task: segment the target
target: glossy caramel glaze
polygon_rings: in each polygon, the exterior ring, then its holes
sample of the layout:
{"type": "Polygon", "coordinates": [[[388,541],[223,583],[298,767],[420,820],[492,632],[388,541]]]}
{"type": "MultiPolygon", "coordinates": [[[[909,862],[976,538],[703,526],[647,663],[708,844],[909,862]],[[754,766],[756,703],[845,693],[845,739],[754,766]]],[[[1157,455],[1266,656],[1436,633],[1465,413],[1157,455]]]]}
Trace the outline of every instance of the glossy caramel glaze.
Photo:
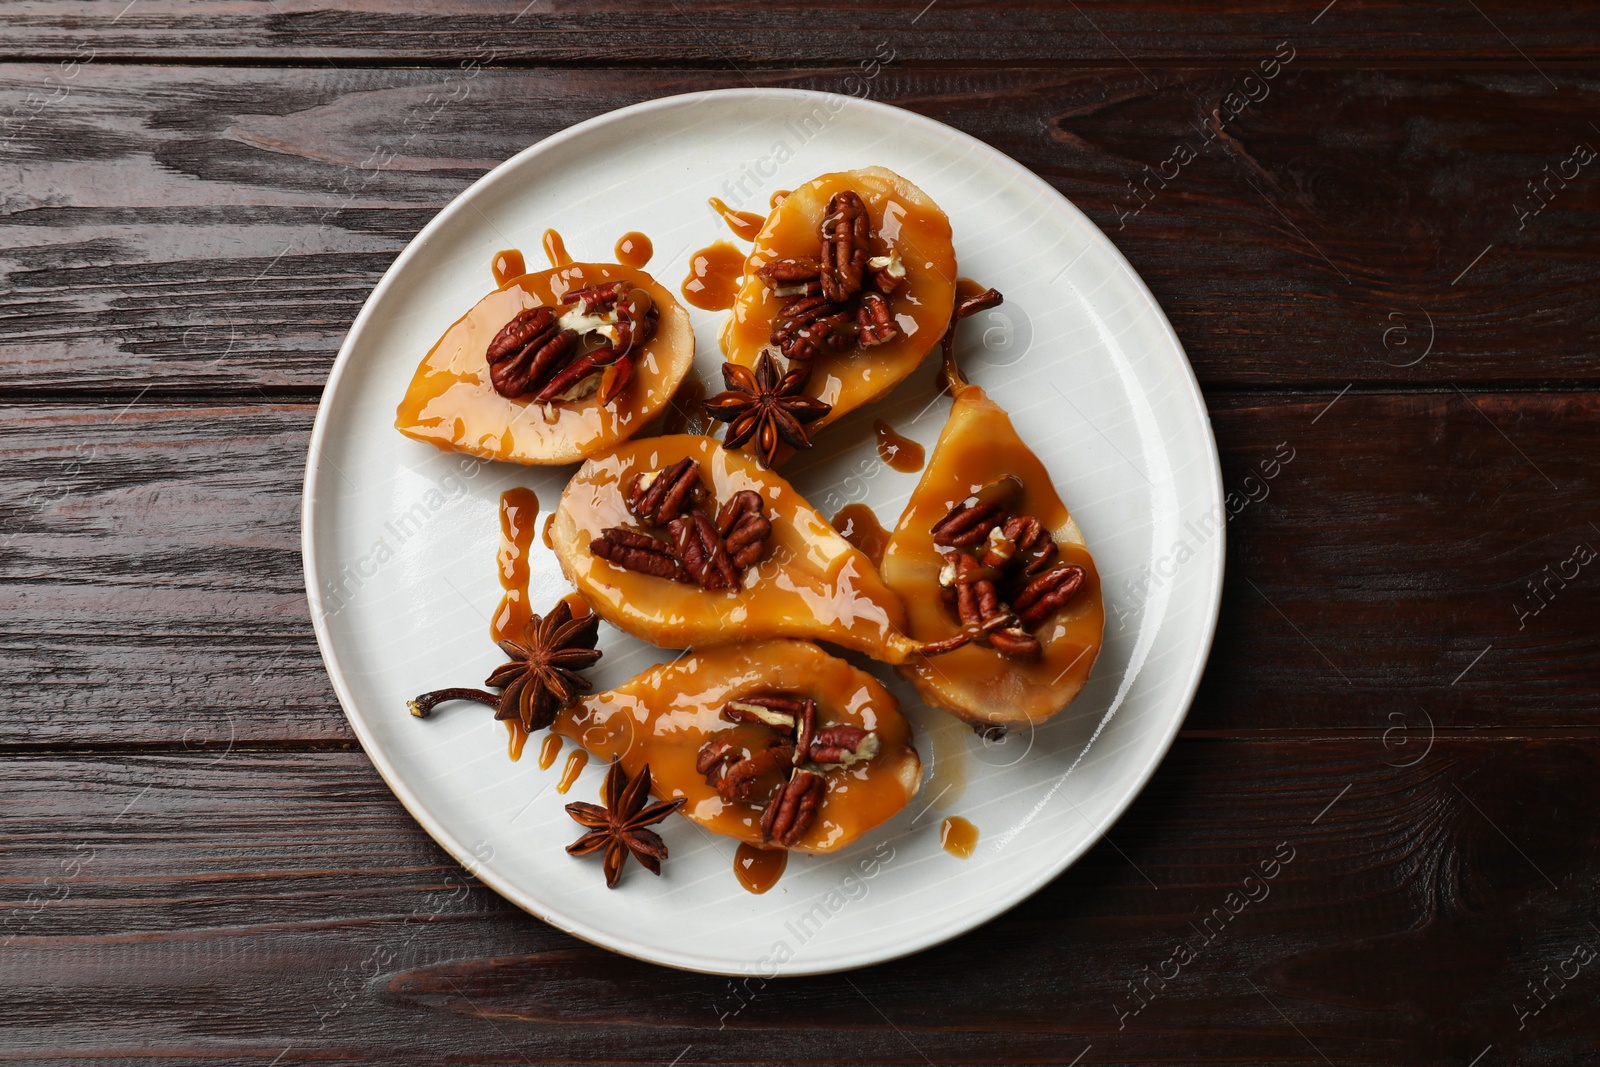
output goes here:
{"type": "Polygon", "coordinates": [[[696,651],[644,672],[617,689],[588,696],[559,714],[551,728],[606,761],[618,757],[631,778],[647,763],[651,769],[654,795],[664,799],[688,798],[682,814],[712,831],[755,846],[761,844],[761,806],[722,799],[694,767],[701,748],[711,737],[732,726],[719,716],[725,702],[774,691],[815,698],[821,708],[820,725],[852,724],[877,733],[881,750],[871,760],[821,771],[829,788],[816,820],[798,842],[794,851],[825,852],[840,848],[899,812],[919,789],[921,769],[908,724],[888,690],[872,676],[806,642],[778,640],[696,651]]]}
{"type": "Polygon", "coordinates": [[[858,650],[889,663],[901,662],[917,648],[902,632],[903,610],[898,597],[885,586],[871,562],[850,544],[786,482],[742,452],[728,452],[707,436],[681,435],[630,442],[583,464],[563,494],[552,531],[553,547],[564,573],[601,617],[629,633],[665,648],[700,647],[775,637],[815,638],[858,650]],[[623,503],[626,488],[636,474],[662,469],[687,456],[701,463],[701,481],[719,502],[744,489],[754,490],[764,498],[772,528],[767,557],[745,571],[741,587],[720,592],[627,570],[592,555],[588,545],[608,527],[638,525],[623,503]]]}
{"type": "Polygon", "coordinates": [[[508,720],[504,720],[508,730],[508,755],[513,762],[519,761],[529,736],[528,732],[519,718],[513,718],[508,720]]]}
{"type": "Polygon", "coordinates": [[[555,229],[547,229],[543,235],[542,242],[543,249],[548,261],[553,268],[564,267],[572,263],[572,259],[565,246],[561,236],[555,229]]]}
{"type": "Polygon", "coordinates": [[[745,255],[726,241],[718,241],[693,253],[690,258],[690,272],[680,287],[680,291],[688,303],[703,310],[716,311],[726,310],[732,307],[736,298],[745,262],[745,255]]]}
{"type": "Polygon", "coordinates": [[[879,458],[890,468],[903,473],[912,473],[922,469],[925,459],[925,450],[921,444],[900,434],[886,421],[879,419],[874,422],[874,430],[879,458]]]}
{"type": "Polygon", "coordinates": [[[563,739],[557,734],[547,733],[541,744],[538,759],[538,766],[542,769],[549,769],[563,748],[563,739]]]}
{"type": "Polygon", "coordinates": [[[734,873],[741,886],[753,894],[763,894],[773,887],[781,877],[787,866],[788,851],[783,849],[765,849],[741,842],[736,849],[734,864],[734,873]]]}
{"type": "Polygon", "coordinates": [[[590,753],[580,748],[570,754],[559,779],[556,788],[558,795],[567,793],[587,764],[590,753]]]}
{"type": "Polygon", "coordinates": [[[662,416],[660,432],[665,436],[686,433],[701,433],[706,429],[707,419],[702,406],[708,392],[704,384],[694,379],[686,379],[662,416]]]}
{"type": "Polygon", "coordinates": [[[1015,513],[1035,516],[1053,533],[1063,561],[1085,568],[1084,585],[1065,608],[1032,631],[1043,646],[1043,656],[1033,661],[1013,659],[975,643],[934,659],[905,664],[900,671],[913,681],[926,701],[974,723],[1021,724],[1045,720],[1065,707],[1080,691],[1101,648],[1104,614],[1099,576],[1081,533],[1054,488],[1048,471],[1019,437],[1006,413],[973,384],[958,387],[951,411],[924,474],[885,549],[882,568],[885,581],[905,600],[909,635],[921,642],[943,640],[960,632],[960,624],[939,595],[938,574],[946,556],[934,544],[930,528],[977,488],[1013,474],[1025,487],[1015,513]]]}
{"type": "Polygon", "coordinates": [[[497,252],[492,263],[492,270],[497,286],[503,287],[510,281],[526,273],[525,259],[522,252],[516,249],[508,249],[497,252]]]}
{"type": "Polygon", "coordinates": [[[883,554],[889,538],[889,532],[883,527],[868,504],[858,502],[844,506],[832,519],[832,525],[847,541],[870,559],[875,566],[881,564],[883,554]]]}
{"type": "Polygon", "coordinates": [[[643,268],[653,256],[653,244],[647,235],[637,231],[630,231],[619,238],[614,247],[614,255],[619,263],[635,268],[643,268]]]}
{"type": "Polygon", "coordinates": [[[787,198],[791,191],[786,189],[777,189],[769,196],[769,208],[774,210],[787,198]]]}
{"type": "Polygon", "coordinates": [[[491,623],[491,640],[521,639],[525,625],[531,617],[528,588],[530,572],[529,553],[533,540],[539,506],[537,498],[532,489],[514,488],[503,493],[500,500],[501,541],[497,555],[497,572],[504,594],[491,623]]]}
{"type": "Polygon", "coordinates": [[[906,283],[890,299],[890,310],[900,326],[901,337],[866,350],[822,354],[816,359],[805,391],[834,406],[831,412],[812,425],[815,429],[884,394],[904,378],[937,346],[947,327],[953,308],[956,265],[949,220],[941,209],[919,189],[890,170],[874,167],[856,171],[826,174],[793,190],[770,214],[744,267],[745,277],[720,340],[727,359],[751,367],[769,341],[775,319],[785,300],[774,296],[754,272],[774,259],[819,255],[820,227],[834,193],[855,189],[866,205],[875,239],[869,255],[886,254],[891,247],[901,255],[907,274],[906,283]]]}
{"type": "Polygon", "coordinates": [[[754,241],[765,223],[765,216],[753,212],[733,210],[718,197],[710,197],[708,203],[722,218],[736,236],[745,241],[754,241]]]}
{"type": "Polygon", "coordinates": [[[552,534],[552,528],[556,514],[553,512],[547,515],[542,531],[541,539],[546,548],[553,549],[552,534]]]}
{"type": "Polygon", "coordinates": [[[561,464],[575,462],[633,435],[666,406],[693,362],[694,338],[687,311],[647,273],[617,264],[570,263],[565,267],[526,274],[487,296],[448,329],[421,362],[397,410],[396,427],[406,435],[445,450],[528,464],[561,464]],[[662,314],[655,333],[637,352],[636,375],[626,391],[609,406],[601,406],[597,394],[569,403],[542,405],[525,398],[507,399],[494,392],[485,355],[491,339],[522,310],[542,304],[557,305],[568,292],[615,279],[625,279],[648,292],[662,314]]]}
{"type": "Polygon", "coordinates": [[[976,848],[979,838],[979,830],[969,821],[957,815],[945,818],[941,824],[940,837],[941,848],[960,859],[970,858],[976,848]]]}

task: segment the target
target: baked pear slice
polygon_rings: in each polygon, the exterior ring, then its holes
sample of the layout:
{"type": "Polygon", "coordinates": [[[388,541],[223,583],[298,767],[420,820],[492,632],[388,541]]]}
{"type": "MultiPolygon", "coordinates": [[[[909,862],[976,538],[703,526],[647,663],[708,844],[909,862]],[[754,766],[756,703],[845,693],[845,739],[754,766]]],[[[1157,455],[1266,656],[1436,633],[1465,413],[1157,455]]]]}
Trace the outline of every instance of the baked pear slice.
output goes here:
{"type": "MultiPolygon", "coordinates": [[[[984,730],[1038,724],[1064,709],[1082,689],[1102,645],[1104,613],[1099,576],[1081,531],[1055,489],[1047,469],[1021,439],[1005,411],[962,377],[953,362],[953,337],[946,345],[946,376],[953,395],[952,408],[923,475],[885,548],[881,568],[885,581],[906,603],[909,635],[919,642],[967,642],[935,661],[913,660],[899,667],[926,701],[984,730]]],[[[967,313],[996,305],[1000,295],[991,291],[969,305],[967,313]]]]}
{"type": "Polygon", "coordinates": [[[687,313],[670,292],[644,271],[615,263],[573,263],[521,275],[487,296],[450,327],[423,358],[397,410],[395,427],[403,434],[445,450],[518,463],[544,465],[572,463],[609,448],[633,435],[665,408],[694,361],[694,333],[687,313]]]}
{"type": "Polygon", "coordinates": [[[923,650],[904,634],[905,609],[866,556],[851,545],[788,483],[744,453],[726,450],[711,437],[675,434],[629,442],[585,462],[565,489],[551,524],[549,541],[566,577],[599,615],[626,632],[663,648],[702,648],[781,637],[821,640],[859,651],[887,663],[899,663],[923,650]],[[764,536],[750,542],[725,516],[737,499],[757,513],[743,522],[764,536]],[[701,563],[701,578],[691,573],[701,563]]]}
{"type": "Polygon", "coordinates": [[[889,691],[870,675],[804,641],[772,640],[697,651],[647,670],[617,688],[581,698],[558,713],[550,728],[603,760],[619,759],[630,778],[650,766],[653,793],[662,800],[687,799],[680,813],[710,831],[756,846],[823,854],[843,847],[899,812],[919,790],[922,767],[906,721],[889,691]]]}
{"type": "Polygon", "coordinates": [[[726,360],[753,370],[764,349],[773,348],[784,360],[784,373],[809,369],[803,391],[831,408],[812,426],[813,431],[892,390],[933,351],[948,328],[955,298],[956,264],[949,218],[927,194],[902,176],[880,166],[821,175],[791,191],[772,211],[754,242],[732,312],[720,337],[726,360]]]}

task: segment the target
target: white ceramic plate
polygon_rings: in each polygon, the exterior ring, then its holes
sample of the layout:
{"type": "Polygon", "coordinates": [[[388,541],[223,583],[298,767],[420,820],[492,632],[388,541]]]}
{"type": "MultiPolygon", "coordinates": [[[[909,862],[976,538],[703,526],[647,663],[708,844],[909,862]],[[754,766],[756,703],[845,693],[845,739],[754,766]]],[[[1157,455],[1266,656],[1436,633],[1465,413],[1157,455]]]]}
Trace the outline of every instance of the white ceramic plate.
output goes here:
{"type": "MultiPolygon", "coordinates": [[[[1091,847],[1146,783],[1178,730],[1202,672],[1217,618],[1224,556],[1220,473],[1205,408],[1181,346],[1148,290],[1096,225],[1030,171],[962,132],[897,108],[844,96],[751,88],[644,102],[588,121],[530,147],[477,182],[420,232],[373,291],[338,355],[314,426],[304,494],[303,548],[314,626],[336,692],[363,746],[403,804],[445,849],[506,898],[560,929],[622,953],[683,969],[764,977],[852,969],[915,952],[970,930],[1033,893],[1091,847]],[[505,729],[479,708],[459,704],[423,722],[407,714],[407,697],[443,685],[477,685],[503,658],[488,639],[488,620],[500,597],[495,568],[500,492],[523,484],[552,507],[573,468],[526,468],[443,454],[392,429],[395,407],[421,357],[446,327],[491,288],[492,253],[518,246],[535,265],[544,229],[558,228],[576,259],[607,260],[619,235],[639,229],[654,239],[653,275],[676,288],[692,250],[729,235],[706,198],[764,212],[768,194],[824,172],[876,164],[893,168],[929,192],[952,218],[960,271],[1004,292],[1005,305],[963,328],[963,363],[1045,461],[1097,559],[1108,603],[1106,641],[1089,683],[1070,709],[1044,727],[991,743],[920,703],[911,687],[880,667],[913,722],[927,771],[920,795],[896,818],[838,855],[793,858],[783,879],[765,896],[746,893],[732,875],[733,844],[675,818],[662,828],[672,854],[659,879],[632,864],[618,891],[606,892],[598,861],[564,855],[579,829],[562,810],[567,799],[595,799],[604,767],[592,764],[565,798],[554,791],[561,764],[541,772],[532,742],[521,763],[508,760],[505,729]],[[939,825],[947,814],[971,820],[982,837],[966,861],[942,851],[939,825]]],[[[783,473],[825,513],[864,499],[891,528],[917,480],[878,462],[870,426],[880,417],[931,448],[949,402],[933,399],[934,358],[888,398],[835,424],[783,473]]],[[[596,684],[610,686],[671,655],[605,627],[596,684]]],[[[531,590],[536,609],[569,591],[552,555],[536,542],[531,590]]],[[[719,314],[694,311],[700,379],[717,380],[719,314]]]]}

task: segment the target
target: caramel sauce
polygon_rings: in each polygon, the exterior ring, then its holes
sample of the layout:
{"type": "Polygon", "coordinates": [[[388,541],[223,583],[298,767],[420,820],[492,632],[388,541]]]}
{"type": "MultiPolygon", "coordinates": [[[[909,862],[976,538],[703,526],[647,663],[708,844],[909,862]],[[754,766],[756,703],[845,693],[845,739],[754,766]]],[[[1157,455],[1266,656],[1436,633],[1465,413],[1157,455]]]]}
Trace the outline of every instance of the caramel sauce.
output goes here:
{"type": "Polygon", "coordinates": [[[913,371],[935,347],[947,328],[953,308],[956,267],[949,220],[938,206],[910,182],[880,167],[823,175],[788,194],[774,210],[749,256],[745,277],[721,336],[721,345],[728,360],[753,368],[762,348],[768,344],[776,317],[787,298],[774,296],[754,272],[777,258],[818,255],[820,225],[834,193],[854,189],[864,200],[875,237],[870,255],[886,254],[891,248],[901,256],[907,273],[906,282],[889,300],[890,311],[900,328],[900,336],[868,351],[824,352],[812,361],[813,372],[805,391],[832,405],[830,413],[810,425],[813,430],[886,393],[913,371]]]}
{"type": "Polygon", "coordinates": [[[735,851],[734,872],[741,886],[753,894],[763,894],[773,887],[785,871],[788,859],[788,851],[783,849],[762,849],[747,843],[740,843],[735,851]]]}
{"type": "Polygon", "coordinates": [[[545,547],[549,549],[553,549],[552,536],[552,528],[555,518],[555,513],[551,512],[547,517],[542,530],[541,539],[545,547]]]}
{"type": "Polygon", "coordinates": [[[902,670],[929,703],[953,712],[970,722],[1041,722],[1065,706],[1083,686],[1101,646],[1104,616],[1100,579],[1081,532],[1055,490],[1049,472],[1018,435],[1007,414],[975,385],[958,386],[950,413],[924,473],[885,550],[881,571],[886,582],[905,600],[910,636],[925,643],[958,634],[961,625],[940,596],[938,576],[946,557],[934,543],[930,528],[976,488],[1014,474],[1024,487],[1014,513],[1037,516],[1058,543],[1061,560],[1085,568],[1085,582],[1067,606],[1033,631],[1043,647],[1041,658],[1029,662],[1010,658],[975,643],[934,659],[907,664],[902,670]]]}
{"type": "Polygon", "coordinates": [[[704,647],[776,637],[818,638],[865,652],[888,663],[902,662],[917,647],[902,634],[903,609],[898,597],[884,585],[869,559],[843,539],[792,487],[744,453],[727,451],[709,437],[683,435],[631,441],[586,463],[569,482],[558,507],[551,540],[564,573],[602,617],[639,638],[665,648],[704,647]],[[622,568],[593,555],[588,546],[608,528],[636,523],[625,505],[624,490],[636,474],[663,469],[688,456],[700,463],[702,481],[716,501],[724,501],[748,488],[762,494],[772,526],[767,557],[746,571],[739,588],[715,592],[622,568]]]}
{"type": "Polygon", "coordinates": [[[529,735],[520,718],[505,720],[509,735],[508,748],[508,755],[513,762],[520,760],[529,735]]]}
{"type": "Polygon", "coordinates": [[[871,508],[864,503],[852,503],[844,506],[832,519],[832,525],[845,539],[870,559],[876,567],[880,563],[890,535],[879,522],[871,508]]]}
{"type": "Polygon", "coordinates": [[[874,422],[877,448],[880,459],[891,468],[902,473],[911,473],[922,469],[925,459],[925,450],[921,444],[898,433],[889,423],[881,419],[874,422]]]}
{"type": "Polygon", "coordinates": [[[708,393],[703,383],[693,379],[686,379],[678,390],[662,418],[661,432],[666,435],[703,432],[706,428],[706,417],[701,407],[708,393]]]}
{"type": "Polygon", "coordinates": [[[560,234],[554,229],[548,229],[543,233],[542,244],[545,255],[552,268],[560,268],[570,265],[573,261],[565,246],[564,241],[560,234]]]}
{"type": "Polygon", "coordinates": [[[790,194],[790,190],[779,189],[774,191],[769,198],[769,205],[771,209],[776,210],[780,205],[790,194]]]}
{"type": "Polygon", "coordinates": [[[559,735],[549,732],[541,743],[538,759],[538,766],[543,770],[550,768],[561,751],[563,746],[563,740],[559,735]]]}
{"type": "Polygon", "coordinates": [[[713,736],[733,728],[719,716],[724,703],[764,692],[783,692],[812,696],[823,710],[821,724],[851,724],[878,734],[881,751],[869,761],[822,770],[828,789],[816,819],[797,844],[796,851],[822,852],[840,848],[899,812],[917,791],[922,765],[911,743],[910,728],[892,695],[877,679],[807,642],[777,640],[695,651],[650,669],[615,690],[587,696],[558,715],[550,730],[573,740],[602,761],[618,757],[631,778],[650,765],[654,794],[662,799],[687,798],[681,813],[709,830],[757,847],[762,844],[760,806],[724,800],[695,768],[700,749],[713,736]]]}
{"type": "Polygon", "coordinates": [[[567,793],[587,764],[589,757],[589,753],[580,748],[573,751],[569,756],[556,786],[556,791],[560,794],[567,793]]]}
{"type": "Polygon", "coordinates": [[[653,245],[648,236],[638,231],[630,231],[619,238],[614,248],[614,253],[619,263],[636,268],[643,268],[653,256],[653,245]]]}
{"type": "Polygon", "coordinates": [[[979,838],[979,830],[969,821],[956,815],[943,820],[940,831],[940,844],[946,852],[961,859],[969,859],[976,848],[979,838]]]}
{"type": "Polygon", "coordinates": [[[592,609],[580,594],[574,592],[566,595],[561,599],[569,606],[573,620],[582,620],[593,613],[592,609]]]}
{"type": "Polygon", "coordinates": [[[496,253],[492,265],[492,270],[497,286],[503,288],[510,281],[526,273],[525,259],[521,250],[507,249],[496,253]]]}
{"type": "Polygon", "coordinates": [[[690,263],[691,269],[680,288],[685,300],[694,306],[709,311],[721,311],[733,307],[746,257],[726,241],[718,241],[693,253],[690,263]]]}
{"type": "Polygon", "coordinates": [[[504,593],[491,625],[491,638],[496,641],[520,638],[531,615],[528,587],[530,573],[528,556],[534,534],[539,504],[534,491],[524,488],[513,488],[503,493],[500,499],[501,540],[497,555],[497,568],[499,580],[504,593]]]}
{"type": "Polygon", "coordinates": [[[973,298],[987,291],[989,287],[968,277],[957,278],[955,293],[955,299],[957,303],[973,298]]]}
{"type": "Polygon", "coordinates": [[[665,407],[692,364],[695,340],[687,312],[670,293],[646,273],[618,264],[577,263],[524,275],[487,296],[448,329],[421,362],[397,410],[396,426],[402,433],[447,451],[465,452],[488,459],[539,464],[572,463],[615,444],[639,430],[665,407]],[[521,311],[541,304],[558,305],[569,291],[615,279],[626,280],[648,292],[662,314],[654,335],[637,351],[636,375],[628,389],[610,405],[601,407],[597,395],[560,405],[540,405],[527,398],[501,398],[490,382],[485,353],[492,338],[521,311]]]}
{"type": "Polygon", "coordinates": [[[766,220],[765,216],[751,212],[733,210],[718,197],[710,197],[709,205],[719,214],[736,236],[745,241],[754,241],[761,230],[766,220]]]}

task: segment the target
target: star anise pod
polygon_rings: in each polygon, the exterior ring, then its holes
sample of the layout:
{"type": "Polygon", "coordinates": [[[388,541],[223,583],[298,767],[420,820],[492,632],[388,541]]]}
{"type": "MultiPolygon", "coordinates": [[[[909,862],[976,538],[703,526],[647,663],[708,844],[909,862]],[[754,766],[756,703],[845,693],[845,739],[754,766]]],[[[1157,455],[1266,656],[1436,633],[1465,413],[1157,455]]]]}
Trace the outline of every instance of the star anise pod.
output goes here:
{"type": "Polygon", "coordinates": [[[724,363],[723,374],[727,390],[706,401],[704,407],[712,417],[730,424],[723,444],[731,450],[754,438],[761,461],[769,467],[774,463],[780,444],[785,443],[796,449],[806,449],[812,446],[805,425],[827,414],[832,406],[802,392],[810,369],[803,363],[794,366],[785,374],[781,374],[771,352],[762,352],[754,371],[735,363],[724,363]]]}
{"type": "Polygon", "coordinates": [[[588,831],[565,849],[569,855],[578,856],[604,850],[603,864],[608,888],[615,888],[630,854],[654,874],[660,875],[660,861],[668,857],[668,848],[657,833],[646,828],[660,822],[684,806],[686,797],[645,805],[651,785],[651,776],[648,764],[641,768],[639,775],[630,782],[619,761],[614,759],[604,781],[602,795],[604,806],[583,802],[568,803],[565,810],[588,831]]]}
{"type": "Polygon", "coordinates": [[[574,621],[570,604],[562,599],[546,616],[533,616],[524,628],[523,641],[503,640],[497,644],[511,659],[492,673],[484,684],[501,689],[495,719],[519,718],[526,729],[535,730],[549,726],[559,710],[590,689],[590,683],[577,673],[598,661],[602,654],[596,648],[599,618],[594,613],[574,621]]]}

